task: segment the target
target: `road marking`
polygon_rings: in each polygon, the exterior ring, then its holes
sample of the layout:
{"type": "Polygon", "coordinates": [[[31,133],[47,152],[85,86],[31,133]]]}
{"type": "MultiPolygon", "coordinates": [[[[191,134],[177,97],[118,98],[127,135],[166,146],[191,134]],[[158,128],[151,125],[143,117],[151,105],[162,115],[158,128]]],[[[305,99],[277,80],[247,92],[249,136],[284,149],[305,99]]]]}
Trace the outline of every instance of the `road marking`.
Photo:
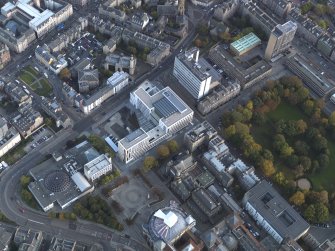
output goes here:
{"type": "Polygon", "coordinates": [[[31,222],[39,224],[44,225],[45,223],[40,222],[29,219],[28,220],[28,221],[32,221],[31,222]]]}

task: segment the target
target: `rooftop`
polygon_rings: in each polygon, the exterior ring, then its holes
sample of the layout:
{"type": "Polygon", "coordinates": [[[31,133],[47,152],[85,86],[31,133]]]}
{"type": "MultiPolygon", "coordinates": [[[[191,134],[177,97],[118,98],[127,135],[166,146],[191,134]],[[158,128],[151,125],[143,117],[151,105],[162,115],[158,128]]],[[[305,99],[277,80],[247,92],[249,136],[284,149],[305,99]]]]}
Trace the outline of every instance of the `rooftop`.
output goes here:
{"type": "Polygon", "coordinates": [[[309,225],[288,203],[267,181],[263,180],[246,193],[244,198],[245,202],[250,204],[254,208],[258,214],[262,216],[280,236],[284,238],[287,237],[295,240],[301,237],[299,236],[309,229],[309,225]]]}
{"type": "Polygon", "coordinates": [[[261,43],[261,40],[252,32],[244,36],[236,41],[232,43],[231,42],[231,47],[233,47],[236,51],[241,52],[242,52],[261,43]]]}

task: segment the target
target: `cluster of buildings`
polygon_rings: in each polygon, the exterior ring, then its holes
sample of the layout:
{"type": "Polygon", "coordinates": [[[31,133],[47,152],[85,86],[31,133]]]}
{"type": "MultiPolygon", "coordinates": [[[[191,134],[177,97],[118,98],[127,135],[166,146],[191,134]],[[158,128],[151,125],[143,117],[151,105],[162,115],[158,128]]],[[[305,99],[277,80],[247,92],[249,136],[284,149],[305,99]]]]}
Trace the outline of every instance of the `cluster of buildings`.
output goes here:
{"type": "Polygon", "coordinates": [[[85,114],[89,114],[93,110],[98,107],[106,100],[112,96],[117,94],[124,88],[129,85],[129,74],[125,72],[121,71],[117,71],[109,78],[108,78],[106,83],[95,91],[91,96],[86,96],[82,95],[72,88],[72,87],[65,83],[63,83],[62,91],[68,103],[77,107],[85,114]]]}
{"type": "Polygon", "coordinates": [[[83,142],[68,150],[62,154],[57,152],[53,153],[51,158],[31,169],[29,173],[33,177],[34,181],[31,182],[28,187],[38,203],[44,211],[48,211],[57,205],[62,209],[67,207],[80,198],[94,190],[93,181],[112,170],[112,165],[111,158],[105,154],[101,154],[94,149],[88,141],[83,141],[83,142]]]}
{"type": "Polygon", "coordinates": [[[56,26],[69,18],[73,13],[72,5],[62,0],[18,0],[18,1],[6,3],[1,9],[0,36],[0,41],[4,43],[12,50],[19,53],[25,50],[37,37],[41,37],[44,35],[56,26]]]}
{"type": "Polygon", "coordinates": [[[85,250],[92,251],[101,251],[103,250],[101,246],[97,244],[88,244],[81,243],[68,239],[64,239],[57,237],[53,237],[48,248],[41,243],[45,240],[45,237],[41,231],[36,231],[32,229],[21,227],[17,227],[14,232],[4,228],[0,228],[0,250],[5,251],[9,251],[13,243],[19,251],[35,251],[39,250],[43,247],[45,251],[54,251],[67,250],[71,251],[76,250],[81,251],[85,250]]]}
{"type": "Polygon", "coordinates": [[[135,108],[139,110],[142,117],[140,127],[122,139],[118,143],[118,156],[123,162],[127,163],[141,156],[146,152],[173,134],[179,131],[188,125],[193,119],[193,115],[194,113],[177,94],[168,87],[160,89],[155,82],[151,82],[147,79],[134,91],[130,93],[130,102],[135,108]]]}
{"type": "Polygon", "coordinates": [[[49,70],[50,70],[56,74],[59,74],[61,70],[65,68],[68,64],[68,63],[64,58],[64,57],[60,55],[56,58],[51,52],[49,47],[48,46],[44,44],[43,46],[37,46],[35,50],[35,55],[37,60],[49,70]]]}
{"type": "Polygon", "coordinates": [[[6,44],[0,43],[0,70],[4,68],[10,60],[10,58],[11,60],[10,53],[8,46],[6,44]]]}
{"type": "MultiPolygon", "coordinates": [[[[150,50],[147,56],[146,61],[150,64],[154,66],[158,64],[163,59],[170,54],[170,45],[157,39],[145,34],[138,31],[116,25],[106,20],[106,18],[102,18],[98,16],[89,16],[89,24],[96,30],[104,34],[111,36],[111,43],[108,47],[112,48],[122,41],[127,44],[130,43],[136,44],[137,48],[144,49],[146,48],[150,50]]],[[[114,51],[112,49],[110,52],[114,51]]]]}
{"type": "Polygon", "coordinates": [[[6,119],[1,117],[0,120],[0,157],[2,157],[4,155],[18,144],[20,143],[21,139],[21,137],[17,130],[6,121],[6,119]]]}
{"type": "Polygon", "coordinates": [[[61,127],[66,128],[72,126],[72,121],[69,117],[62,109],[61,105],[55,100],[51,100],[47,98],[42,96],[41,99],[42,99],[41,106],[41,107],[45,113],[55,120],[56,124],[57,127],[63,126],[61,127]]]}

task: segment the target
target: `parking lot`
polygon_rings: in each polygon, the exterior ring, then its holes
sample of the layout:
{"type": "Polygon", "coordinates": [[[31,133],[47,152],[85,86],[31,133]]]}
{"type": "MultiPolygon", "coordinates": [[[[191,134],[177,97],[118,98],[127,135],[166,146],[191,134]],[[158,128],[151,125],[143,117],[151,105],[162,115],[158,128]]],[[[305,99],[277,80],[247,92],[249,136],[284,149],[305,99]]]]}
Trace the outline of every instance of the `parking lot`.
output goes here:
{"type": "Polygon", "coordinates": [[[48,128],[42,127],[32,134],[32,136],[33,140],[26,146],[25,151],[28,152],[36,148],[40,145],[44,143],[44,142],[49,140],[53,135],[53,134],[48,128]]]}

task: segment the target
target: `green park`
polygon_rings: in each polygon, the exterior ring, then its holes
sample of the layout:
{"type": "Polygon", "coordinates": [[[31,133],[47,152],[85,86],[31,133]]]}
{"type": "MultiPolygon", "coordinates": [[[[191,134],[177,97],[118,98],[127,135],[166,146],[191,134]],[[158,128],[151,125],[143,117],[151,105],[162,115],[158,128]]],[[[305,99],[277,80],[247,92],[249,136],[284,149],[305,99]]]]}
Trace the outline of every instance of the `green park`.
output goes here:
{"type": "Polygon", "coordinates": [[[308,221],[315,223],[326,222],[335,212],[335,186],[334,182],[335,176],[335,112],[328,117],[322,111],[324,104],[323,100],[315,100],[310,98],[309,91],[303,85],[302,81],[297,76],[290,76],[274,81],[269,81],[265,89],[260,91],[243,106],[239,105],[234,110],[223,115],[223,135],[231,145],[241,150],[245,161],[253,166],[276,185],[284,196],[294,205],[298,207],[308,221]]]}
{"type": "Polygon", "coordinates": [[[21,71],[19,75],[19,79],[24,83],[30,87],[35,93],[41,96],[49,96],[52,92],[52,87],[47,79],[41,74],[31,66],[28,66],[21,70],[21,71]]]}

